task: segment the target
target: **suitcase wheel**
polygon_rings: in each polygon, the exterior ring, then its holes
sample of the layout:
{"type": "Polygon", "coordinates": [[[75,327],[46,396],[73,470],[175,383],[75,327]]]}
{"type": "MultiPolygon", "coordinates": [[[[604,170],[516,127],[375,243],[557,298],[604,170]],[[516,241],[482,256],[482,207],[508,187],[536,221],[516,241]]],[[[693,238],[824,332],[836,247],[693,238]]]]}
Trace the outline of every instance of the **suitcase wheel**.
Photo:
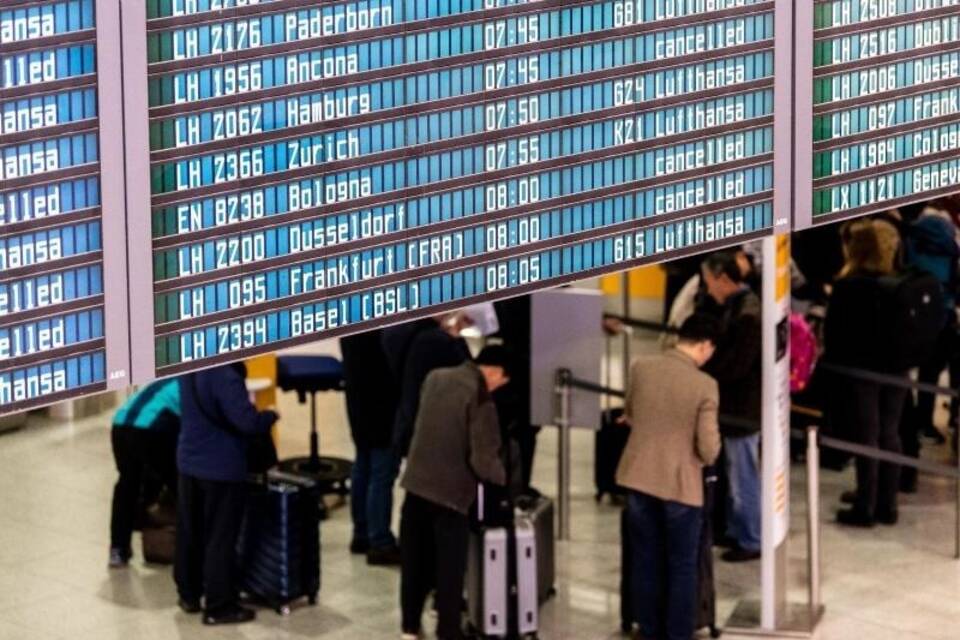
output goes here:
{"type": "Polygon", "coordinates": [[[722,636],[722,632],[719,628],[712,624],[709,629],[711,638],[718,638],[722,636]]]}
{"type": "Polygon", "coordinates": [[[318,600],[318,595],[317,593],[313,593],[308,595],[308,604],[312,606],[317,604],[318,600]]]}

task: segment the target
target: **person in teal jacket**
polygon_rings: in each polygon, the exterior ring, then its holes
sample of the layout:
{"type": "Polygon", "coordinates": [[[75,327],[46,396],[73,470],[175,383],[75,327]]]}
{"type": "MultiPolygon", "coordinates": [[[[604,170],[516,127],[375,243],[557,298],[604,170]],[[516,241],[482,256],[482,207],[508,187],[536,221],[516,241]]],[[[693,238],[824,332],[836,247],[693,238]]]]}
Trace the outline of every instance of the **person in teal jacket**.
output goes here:
{"type": "Polygon", "coordinates": [[[114,416],[112,434],[112,448],[119,476],[113,492],[111,524],[111,544],[109,562],[111,568],[126,567],[132,555],[131,537],[138,514],[144,480],[148,473],[154,473],[168,489],[175,492],[177,487],[176,450],[181,415],[179,383],[177,379],[168,379],[154,382],[143,387],[127,399],[114,416]]]}

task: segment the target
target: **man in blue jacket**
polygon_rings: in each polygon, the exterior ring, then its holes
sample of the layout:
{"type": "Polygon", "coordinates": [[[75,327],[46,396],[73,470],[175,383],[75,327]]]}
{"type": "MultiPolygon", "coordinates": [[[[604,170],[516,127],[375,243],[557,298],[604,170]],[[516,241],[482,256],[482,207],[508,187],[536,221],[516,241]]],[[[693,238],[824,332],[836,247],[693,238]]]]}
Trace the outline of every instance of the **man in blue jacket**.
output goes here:
{"type": "Polygon", "coordinates": [[[180,383],[182,418],[177,457],[179,470],[178,513],[175,577],[181,609],[188,613],[200,613],[201,596],[205,597],[203,623],[209,625],[247,622],[254,619],[256,613],[238,605],[234,571],[236,562],[235,549],[245,505],[245,484],[247,472],[247,450],[249,438],[268,433],[278,416],[271,410],[259,412],[250,401],[245,384],[245,367],[241,362],[205,370],[182,377],[180,383]]]}

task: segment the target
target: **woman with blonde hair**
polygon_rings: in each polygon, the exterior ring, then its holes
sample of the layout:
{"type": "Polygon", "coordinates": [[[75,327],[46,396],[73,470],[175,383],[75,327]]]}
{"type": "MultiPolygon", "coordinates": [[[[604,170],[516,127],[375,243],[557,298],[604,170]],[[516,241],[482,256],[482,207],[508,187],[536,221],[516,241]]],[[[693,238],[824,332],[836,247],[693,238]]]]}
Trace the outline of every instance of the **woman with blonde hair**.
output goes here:
{"type": "MultiPolygon", "coordinates": [[[[883,356],[890,345],[882,344],[883,292],[881,279],[897,272],[901,238],[896,228],[885,220],[869,219],[850,222],[842,231],[845,264],[833,288],[824,327],[825,352],[824,360],[835,365],[896,375],[906,375],[905,371],[891,371],[883,356]]],[[[837,395],[833,404],[850,437],[860,443],[893,452],[900,452],[899,424],[906,394],[902,388],[845,376],[838,376],[831,388],[837,395]]],[[[837,512],[838,523],[871,528],[876,523],[895,524],[898,518],[896,501],[899,482],[899,466],[858,457],[856,464],[857,489],[853,507],[837,512]]]]}

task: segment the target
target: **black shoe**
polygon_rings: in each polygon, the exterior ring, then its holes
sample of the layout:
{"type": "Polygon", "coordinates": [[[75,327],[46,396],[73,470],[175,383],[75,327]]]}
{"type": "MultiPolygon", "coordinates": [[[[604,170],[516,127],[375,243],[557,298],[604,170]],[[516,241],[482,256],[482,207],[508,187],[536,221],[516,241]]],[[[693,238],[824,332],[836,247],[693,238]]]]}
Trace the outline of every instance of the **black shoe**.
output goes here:
{"type": "Polygon", "coordinates": [[[849,504],[854,504],[857,499],[857,492],[854,490],[850,490],[842,492],[840,499],[842,503],[849,504]]]}
{"type": "Polygon", "coordinates": [[[192,615],[200,613],[202,610],[199,600],[195,600],[180,598],[178,601],[178,606],[184,614],[192,615]]]}
{"type": "Polygon", "coordinates": [[[713,542],[714,546],[726,549],[732,549],[737,548],[738,545],[736,540],[729,536],[723,536],[716,538],[713,542]]]}
{"type": "Polygon", "coordinates": [[[367,554],[369,550],[369,545],[368,541],[355,539],[351,542],[350,547],[350,554],[361,555],[367,554]]]}
{"type": "Polygon", "coordinates": [[[882,524],[890,526],[898,524],[898,511],[894,509],[889,511],[878,511],[875,517],[876,521],[882,524]]]}
{"type": "Polygon", "coordinates": [[[837,512],[837,523],[844,525],[865,528],[871,528],[875,526],[875,522],[874,518],[869,517],[855,509],[846,509],[837,512]]]}
{"type": "Polygon", "coordinates": [[[723,553],[721,557],[723,561],[730,563],[739,563],[757,560],[761,558],[761,552],[748,550],[739,547],[735,547],[723,553]]]}
{"type": "Polygon", "coordinates": [[[915,474],[911,477],[901,475],[899,486],[899,492],[907,494],[916,494],[918,491],[918,480],[915,474]]]}
{"type": "Polygon", "coordinates": [[[373,566],[398,566],[401,562],[401,555],[399,546],[393,545],[388,547],[376,548],[372,548],[367,551],[367,564],[373,566]]]}
{"type": "Polygon", "coordinates": [[[234,606],[215,612],[208,612],[203,615],[203,624],[212,626],[213,625],[241,624],[253,621],[256,617],[255,611],[241,606],[234,606]]]}

